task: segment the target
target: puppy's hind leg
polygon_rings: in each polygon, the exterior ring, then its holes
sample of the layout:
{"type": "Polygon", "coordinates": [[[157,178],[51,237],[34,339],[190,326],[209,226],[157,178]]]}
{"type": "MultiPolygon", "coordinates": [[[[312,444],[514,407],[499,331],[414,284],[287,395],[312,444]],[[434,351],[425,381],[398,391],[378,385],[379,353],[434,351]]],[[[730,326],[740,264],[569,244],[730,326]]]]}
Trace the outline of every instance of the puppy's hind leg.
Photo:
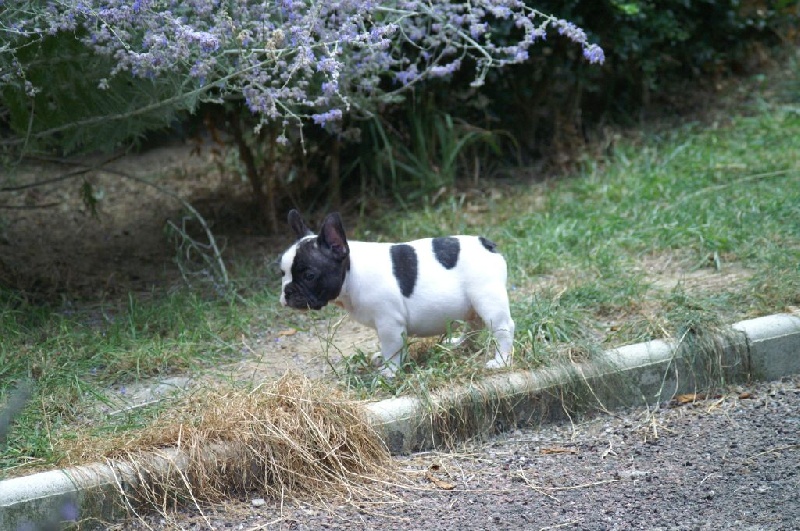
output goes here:
{"type": "Polygon", "coordinates": [[[492,331],[498,346],[495,351],[495,357],[486,363],[486,368],[498,368],[507,367],[511,365],[513,357],[513,339],[515,323],[509,318],[507,322],[496,327],[492,324],[492,331]]]}
{"type": "Polygon", "coordinates": [[[473,301],[473,307],[487,328],[492,332],[496,344],[495,355],[493,359],[487,362],[486,368],[497,368],[506,367],[511,364],[513,355],[513,341],[515,329],[515,323],[511,317],[507,293],[504,289],[487,290],[491,295],[473,301]]]}

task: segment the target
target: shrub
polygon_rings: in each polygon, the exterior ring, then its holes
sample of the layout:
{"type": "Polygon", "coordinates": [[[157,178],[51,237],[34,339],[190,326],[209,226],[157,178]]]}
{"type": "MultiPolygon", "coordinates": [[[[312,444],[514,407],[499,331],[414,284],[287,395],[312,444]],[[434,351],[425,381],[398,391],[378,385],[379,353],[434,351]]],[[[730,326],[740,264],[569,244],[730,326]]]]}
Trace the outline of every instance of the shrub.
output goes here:
{"type": "Polygon", "coordinates": [[[316,152],[328,173],[330,203],[340,202],[340,145],[359,136],[352,120],[373,116],[385,105],[402,101],[403,95],[431,80],[449,80],[459,70],[472,88],[483,85],[491,71],[527,60],[532,46],[553,29],[578,46],[589,64],[603,63],[604,51],[573,23],[543,13],[518,0],[474,0],[467,2],[340,0],[284,0],[240,3],[218,0],[86,0],[79,2],[22,0],[1,4],[0,27],[9,40],[0,50],[0,91],[3,101],[0,117],[1,146],[23,153],[39,150],[57,150],[64,153],[116,148],[203,108],[213,126],[228,130],[238,149],[240,170],[252,184],[254,202],[272,229],[276,227],[280,200],[289,196],[293,167],[299,157],[306,168],[316,152]],[[500,41],[493,32],[498,23],[515,28],[500,41]],[[320,141],[308,145],[309,133],[320,141]]]}
{"type": "MultiPolygon", "coordinates": [[[[528,60],[505,71],[491,73],[485,86],[478,93],[461,83],[462,99],[454,98],[452,88],[437,95],[441,108],[448,109],[447,103],[457,99],[461,111],[471,108],[468,119],[483,127],[504,129],[513,133],[529,160],[551,155],[583,144],[587,130],[602,122],[635,123],[643,111],[655,106],[676,107],[685,102],[686,89],[711,87],[725,75],[746,73],[751,63],[769,55],[769,50],[777,45],[791,44],[798,36],[799,2],[795,0],[769,2],[762,0],[572,0],[566,1],[542,0],[534,2],[538,8],[574,22],[585,29],[591,40],[601,42],[606,52],[606,60],[601,68],[588,68],[573,51],[557,40],[542,42],[528,60]]],[[[496,38],[514,38],[513,27],[500,24],[495,30],[496,38]]]]}
{"type": "Polygon", "coordinates": [[[588,42],[586,34],[575,25],[529,7],[519,0],[476,0],[469,3],[408,0],[377,2],[370,0],[287,0],[237,3],[218,0],[88,0],[80,2],[41,2],[30,0],[3,6],[0,25],[10,39],[0,54],[0,82],[11,128],[19,138],[5,141],[6,145],[55,146],[67,150],[105,146],[169,121],[175,111],[194,110],[199,102],[242,104],[254,117],[256,130],[266,125],[279,125],[278,143],[288,143],[291,128],[302,138],[302,124],[308,121],[323,127],[340,122],[345,113],[371,113],[379,102],[396,101],[399,94],[430,78],[447,77],[469,62],[473,86],[481,86],[490,70],[523,61],[529,56],[528,50],[552,27],[580,46],[589,63],[603,62],[603,50],[588,42]],[[515,26],[515,38],[498,43],[491,30],[498,20],[515,26]]]}

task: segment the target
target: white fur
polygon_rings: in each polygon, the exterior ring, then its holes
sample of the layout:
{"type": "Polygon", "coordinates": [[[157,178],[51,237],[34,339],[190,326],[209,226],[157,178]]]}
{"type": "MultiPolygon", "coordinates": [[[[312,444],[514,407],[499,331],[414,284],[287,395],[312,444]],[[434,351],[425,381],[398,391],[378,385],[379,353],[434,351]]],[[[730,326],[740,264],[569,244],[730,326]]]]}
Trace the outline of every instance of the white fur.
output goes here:
{"type": "MultiPolygon", "coordinates": [[[[291,267],[296,255],[297,245],[295,244],[290,247],[281,257],[280,266],[282,274],[282,286],[281,290],[280,301],[283,306],[287,305],[284,288],[292,281],[291,267]]],[[[312,238],[314,236],[308,236],[304,239],[312,238]]]]}

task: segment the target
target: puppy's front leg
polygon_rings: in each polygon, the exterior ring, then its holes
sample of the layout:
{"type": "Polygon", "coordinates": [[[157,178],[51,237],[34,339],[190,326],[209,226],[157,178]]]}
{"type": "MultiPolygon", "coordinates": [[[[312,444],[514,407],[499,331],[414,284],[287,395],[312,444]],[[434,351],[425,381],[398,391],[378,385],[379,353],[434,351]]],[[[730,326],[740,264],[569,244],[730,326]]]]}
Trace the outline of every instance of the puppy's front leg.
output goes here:
{"type": "Polygon", "coordinates": [[[396,323],[383,323],[378,325],[377,330],[381,346],[380,360],[373,359],[373,361],[380,361],[381,368],[380,369],[381,374],[391,379],[401,367],[404,361],[404,346],[406,331],[405,327],[396,323]]]}

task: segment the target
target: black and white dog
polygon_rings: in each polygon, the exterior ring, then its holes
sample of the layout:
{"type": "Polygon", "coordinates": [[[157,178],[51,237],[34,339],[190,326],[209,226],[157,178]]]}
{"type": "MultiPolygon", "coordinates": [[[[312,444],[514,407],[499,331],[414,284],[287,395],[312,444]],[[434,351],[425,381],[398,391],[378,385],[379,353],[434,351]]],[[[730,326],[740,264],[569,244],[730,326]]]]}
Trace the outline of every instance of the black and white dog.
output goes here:
{"type": "Polygon", "coordinates": [[[378,359],[384,375],[392,376],[403,363],[404,336],[428,337],[444,334],[452,321],[481,321],[492,331],[497,345],[494,359],[486,364],[491,368],[507,366],[511,361],[515,323],[511,318],[506,287],[507,264],[493,242],[478,236],[458,236],[427,238],[404,243],[348,242],[339,213],[326,216],[318,235],[310,229],[296,210],[289,212],[288,221],[298,239],[281,257],[282,284],[281,303],[292,308],[318,310],[331,301],[342,307],[358,322],[377,329],[382,352],[378,359]]]}

